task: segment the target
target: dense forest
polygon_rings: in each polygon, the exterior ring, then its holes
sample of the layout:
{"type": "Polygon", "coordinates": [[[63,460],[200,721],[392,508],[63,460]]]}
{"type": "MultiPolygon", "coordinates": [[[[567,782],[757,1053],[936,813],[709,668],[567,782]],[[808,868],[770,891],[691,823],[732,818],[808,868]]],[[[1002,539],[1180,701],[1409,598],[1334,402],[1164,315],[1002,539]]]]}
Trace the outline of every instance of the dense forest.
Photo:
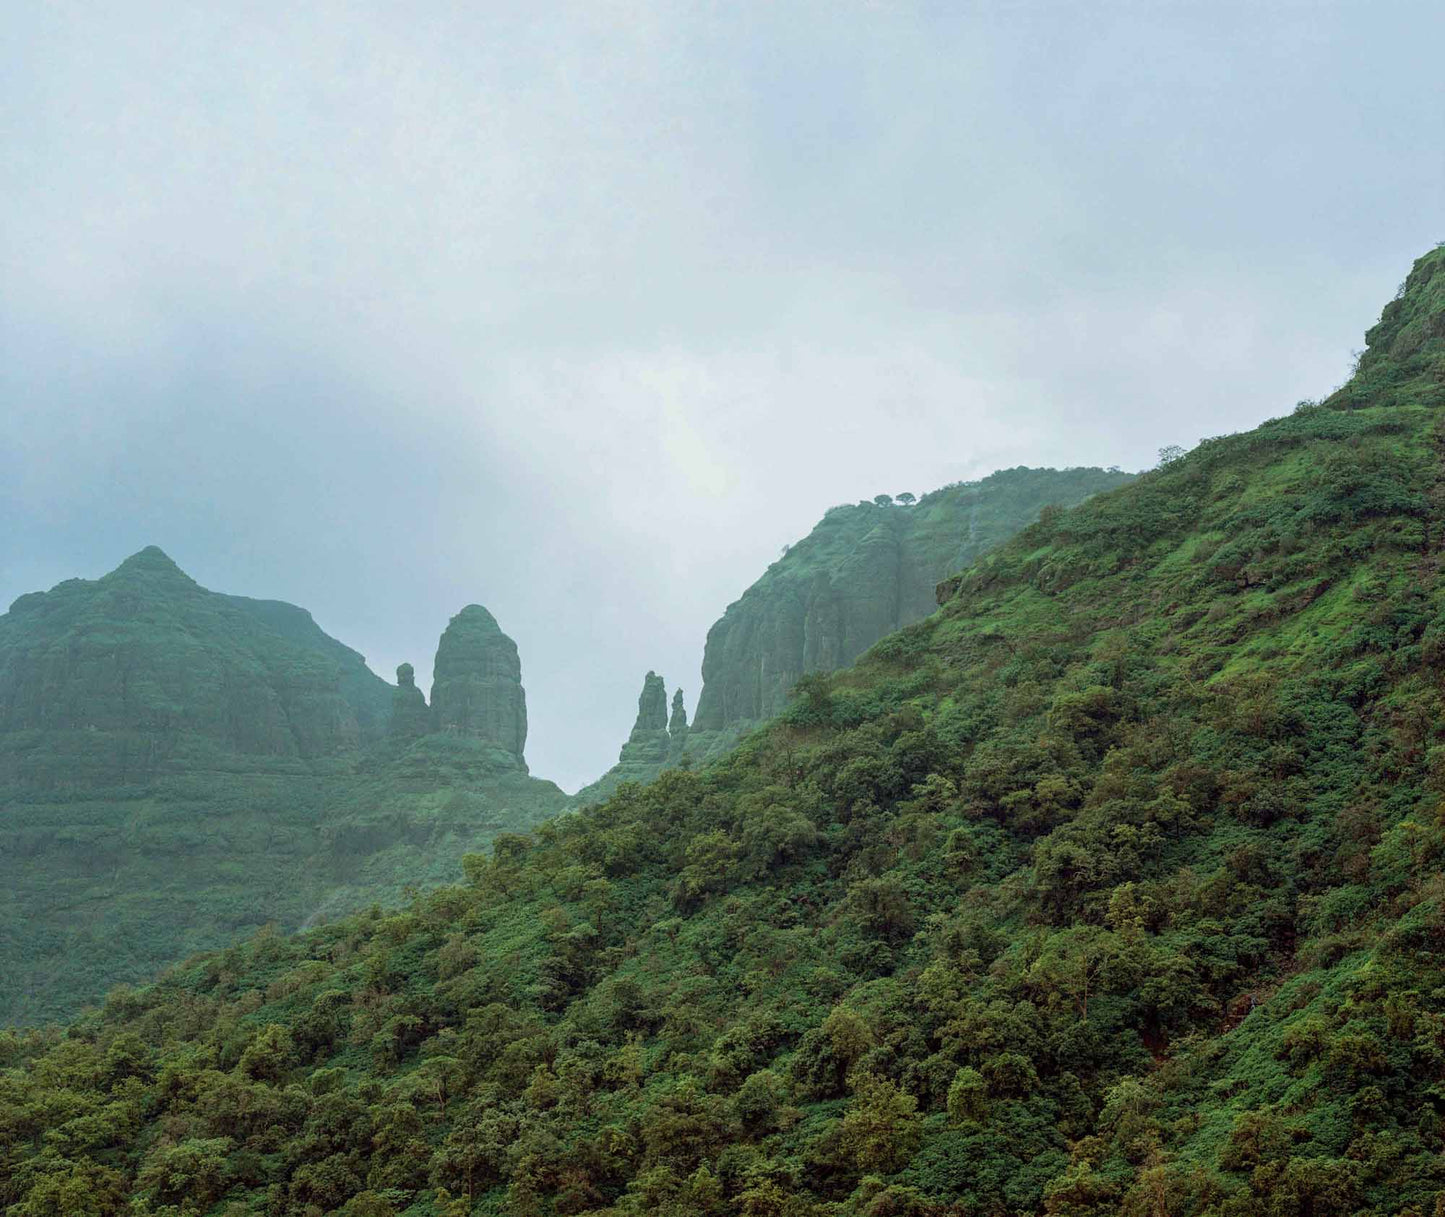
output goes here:
{"type": "Polygon", "coordinates": [[[1342,390],[1249,432],[1210,439],[1127,486],[1055,511],[939,587],[940,611],[880,641],[849,671],[803,677],[780,717],[709,767],[674,771],[465,858],[466,882],[291,937],[269,933],[179,966],[149,987],[122,989],[68,1027],[0,1035],[0,1202],[9,1216],[619,1214],[880,1217],[1013,1214],[1262,1217],[1440,1213],[1445,1207],[1445,730],[1440,688],[1445,666],[1445,248],[1419,260],[1342,390]]]}

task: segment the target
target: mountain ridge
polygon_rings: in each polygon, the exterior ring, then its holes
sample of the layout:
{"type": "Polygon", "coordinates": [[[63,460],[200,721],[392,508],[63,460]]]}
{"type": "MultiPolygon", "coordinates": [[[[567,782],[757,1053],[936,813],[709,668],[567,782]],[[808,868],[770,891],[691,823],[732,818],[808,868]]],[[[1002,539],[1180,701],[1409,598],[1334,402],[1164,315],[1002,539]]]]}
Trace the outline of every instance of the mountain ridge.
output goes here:
{"type": "Polygon", "coordinates": [[[462,631],[439,651],[438,675],[457,706],[444,720],[426,711],[408,739],[390,735],[391,704],[401,692],[370,672],[360,654],[324,633],[307,611],[285,602],[214,593],[192,580],[159,547],[147,546],[97,580],[71,580],[19,598],[0,622],[0,881],[13,929],[0,936],[0,968],[12,982],[0,996],[0,1015],[12,1019],[65,1015],[121,979],[136,979],[203,946],[223,946],[242,928],[274,922],[293,928],[324,908],[339,912],[459,875],[459,854],[566,805],[556,785],[526,776],[524,700],[516,651],[488,613],[486,637],[463,636],[485,610],[462,611],[462,631]],[[107,914],[122,923],[107,933],[107,914]]]}
{"type": "Polygon", "coordinates": [[[16,1213],[157,1211],[441,1217],[482,1214],[839,1217],[1339,1217],[1359,1213],[1422,1217],[1445,1206],[1445,698],[1445,306],[1440,248],[1421,259],[1354,384],[1250,431],[1212,439],[1122,488],[1042,518],[944,585],[940,610],[876,643],[853,668],[804,676],[784,713],[707,767],[674,771],[466,859],[466,883],[285,939],[269,936],[192,960],[60,1031],[0,1039],[0,1196],[16,1213]]]}
{"type": "Polygon", "coordinates": [[[731,749],[749,730],[783,710],[794,683],[807,673],[845,667],[883,636],[934,611],[936,584],[1034,520],[1047,506],[1069,507],[1092,495],[1130,482],[1134,475],[1099,468],[1035,469],[1019,466],[970,482],[955,483],[917,498],[911,494],[831,507],[805,538],[792,546],[736,599],[708,631],[702,663],[703,686],[687,729],[670,747],[645,749],[629,738],[614,767],[574,796],[581,806],[614,793],[623,781],[649,781],[666,767],[715,759],[731,749]]]}

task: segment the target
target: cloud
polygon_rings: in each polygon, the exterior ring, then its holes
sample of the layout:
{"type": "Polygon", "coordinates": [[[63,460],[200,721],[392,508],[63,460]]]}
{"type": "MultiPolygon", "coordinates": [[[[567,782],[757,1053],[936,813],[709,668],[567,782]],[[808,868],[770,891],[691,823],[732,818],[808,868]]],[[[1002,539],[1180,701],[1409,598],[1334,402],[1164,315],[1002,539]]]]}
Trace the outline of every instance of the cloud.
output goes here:
{"type": "Polygon", "coordinates": [[[1157,447],[1251,425],[1339,382],[1373,312],[1439,231],[1444,132],[1433,58],[1445,18],[1434,4],[1148,6],[614,3],[392,7],[337,2],[298,6],[22,5],[6,25],[12,68],[0,83],[0,514],[0,596],[103,569],[155,541],[209,586],[299,602],[386,673],[406,658],[424,679],[438,632],[462,603],[485,602],[520,643],[531,712],[533,769],[575,786],[605,769],[627,729],[643,671],[656,668],[694,693],[706,625],[831,503],[939,484],[1019,463],[1149,464],[1157,447]]]}

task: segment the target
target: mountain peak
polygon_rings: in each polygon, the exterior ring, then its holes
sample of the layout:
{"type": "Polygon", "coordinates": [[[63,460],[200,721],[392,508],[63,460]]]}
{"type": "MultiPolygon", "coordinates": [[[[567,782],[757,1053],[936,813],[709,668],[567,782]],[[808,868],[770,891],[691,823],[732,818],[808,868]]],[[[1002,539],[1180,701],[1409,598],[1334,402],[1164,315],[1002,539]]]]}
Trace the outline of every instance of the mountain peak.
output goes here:
{"type": "Polygon", "coordinates": [[[148,545],[123,561],[111,574],[115,575],[128,574],[145,574],[155,576],[178,577],[188,582],[193,582],[187,574],[158,546],[148,545]]]}
{"type": "Polygon", "coordinates": [[[472,603],[465,606],[452,618],[448,628],[455,626],[475,628],[484,628],[501,633],[500,626],[493,614],[481,604],[472,603]]]}

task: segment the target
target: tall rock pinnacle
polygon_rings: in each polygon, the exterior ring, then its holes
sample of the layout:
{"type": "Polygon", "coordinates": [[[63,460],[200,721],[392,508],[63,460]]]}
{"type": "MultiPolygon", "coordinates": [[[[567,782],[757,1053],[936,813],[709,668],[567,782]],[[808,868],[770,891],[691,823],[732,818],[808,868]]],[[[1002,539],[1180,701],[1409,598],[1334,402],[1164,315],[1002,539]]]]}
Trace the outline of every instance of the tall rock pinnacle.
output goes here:
{"type": "Polygon", "coordinates": [[[638,704],[638,715],[633,728],[633,734],[661,730],[666,731],[668,727],[668,705],[664,679],[650,670],[646,675],[638,704]]]}
{"type": "Polygon", "coordinates": [[[431,700],[432,730],[454,732],[483,740],[513,755],[522,765],[527,729],[526,707],[517,647],[486,609],[476,604],[467,606],[453,617],[440,639],[436,655],[431,700]]]}
{"type": "MultiPolygon", "coordinates": [[[[669,730],[668,701],[664,679],[650,670],[646,675],[638,703],[638,713],[630,735],[621,748],[617,764],[595,782],[579,791],[576,798],[581,804],[598,801],[611,795],[623,781],[648,782],[669,765],[674,742],[669,730]]],[[[674,722],[681,713],[682,730],[685,736],[686,718],[679,700],[674,700],[674,722]]]]}
{"type": "Polygon", "coordinates": [[[669,749],[668,722],[668,703],[664,679],[654,672],[648,671],[638,703],[638,714],[632,731],[620,755],[619,762],[636,766],[662,765],[666,762],[669,749]]]}
{"type": "Polygon", "coordinates": [[[394,693],[388,733],[394,738],[411,739],[424,735],[430,730],[430,714],[424,697],[415,684],[414,669],[410,663],[403,663],[396,669],[397,685],[394,693]]]}
{"type": "Polygon", "coordinates": [[[669,753],[669,764],[678,764],[684,755],[689,727],[684,701],[683,690],[679,687],[673,695],[671,714],[668,725],[668,731],[670,740],[669,753]]]}

